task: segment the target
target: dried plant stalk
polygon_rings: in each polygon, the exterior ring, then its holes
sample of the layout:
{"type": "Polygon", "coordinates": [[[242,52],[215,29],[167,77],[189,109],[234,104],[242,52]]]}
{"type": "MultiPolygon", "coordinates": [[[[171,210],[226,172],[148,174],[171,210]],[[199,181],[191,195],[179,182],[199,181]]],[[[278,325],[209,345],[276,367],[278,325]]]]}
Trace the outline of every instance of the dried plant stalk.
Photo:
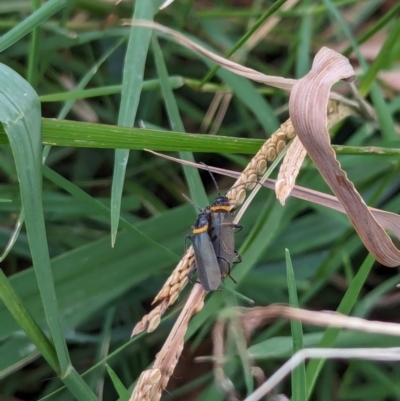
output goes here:
{"type": "MultiPolygon", "coordinates": [[[[233,205],[238,206],[242,204],[246,197],[246,190],[251,190],[256,185],[255,181],[266,171],[268,164],[272,163],[283,150],[288,142],[295,137],[295,132],[290,118],[280,126],[280,127],[264,144],[258,152],[252,159],[232,186],[232,189],[227,192],[227,196],[229,200],[233,205]]],[[[145,330],[149,332],[154,330],[158,325],[164,312],[170,306],[174,303],[188,282],[188,275],[195,267],[193,248],[189,247],[187,251],[171,274],[162,288],[153,301],[153,304],[159,302],[161,303],[140,321],[133,330],[132,335],[138,334],[145,330]]],[[[327,111],[329,128],[341,120],[350,115],[356,113],[354,109],[350,107],[330,100],[327,111]]]]}
{"type": "MultiPolygon", "coordinates": [[[[323,327],[334,327],[342,329],[348,329],[357,330],[370,333],[378,333],[395,336],[400,336],[400,324],[377,321],[369,321],[365,319],[343,315],[336,312],[326,311],[318,312],[295,308],[284,305],[275,304],[264,307],[245,308],[241,307],[237,307],[232,309],[230,314],[231,318],[239,318],[241,330],[248,343],[256,330],[265,325],[277,319],[285,318],[297,320],[307,324],[323,327]]],[[[216,381],[225,393],[228,398],[235,399],[236,395],[234,386],[230,379],[226,376],[223,367],[225,359],[225,337],[224,333],[229,325],[229,319],[226,317],[221,317],[216,323],[213,330],[213,338],[214,376],[216,381]]],[[[269,386],[265,394],[273,388],[275,383],[272,379],[277,373],[276,371],[263,386],[268,382],[269,386]]],[[[254,355],[248,353],[248,358],[253,359],[254,355]]],[[[260,390],[256,390],[254,394],[258,394],[260,390]]],[[[254,398],[250,395],[249,400],[254,398]]],[[[373,349],[369,349],[368,354],[373,349]]],[[[332,350],[333,354],[337,350],[332,350]]],[[[347,351],[351,352],[350,347],[347,351]]]]}
{"type": "Polygon", "coordinates": [[[161,350],[158,354],[152,368],[142,372],[137,384],[131,396],[130,401],[156,401],[160,399],[163,391],[167,386],[169,379],[173,372],[183,349],[184,343],[184,336],[187,330],[188,324],[191,316],[201,310],[204,304],[204,298],[206,294],[200,284],[196,284],[193,288],[184,308],[171,331],[161,350]]]}
{"type": "MultiPolygon", "coordinates": [[[[160,399],[162,392],[166,387],[175,367],[183,348],[183,339],[191,316],[202,308],[204,298],[206,294],[200,285],[195,285],[180,316],[158,356],[152,369],[143,372],[131,397],[130,401],[144,400],[153,401],[160,399]]],[[[243,203],[246,196],[246,189],[252,189],[258,177],[266,171],[269,163],[273,162],[286,146],[287,142],[296,137],[291,121],[287,120],[265,143],[259,151],[253,158],[238,178],[227,195],[231,203],[237,206],[243,203]]],[[[193,248],[190,247],[152,303],[159,302],[161,303],[147,315],[135,327],[133,334],[137,334],[145,330],[152,331],[157,327],[165,310],[173,304],[188,281],[188,274],[194,267],[194,259],[193,248]]],[[[328,104],[328,115],[329,127],[333,125],[355,111],[351,108],[337,103],[333,101],[328,104]]],[[[229,395],[234,397],[235,393],[232,387],[229,395]]],[[[223,375],[222,368],[216,371],[223,375]]],[[[229,383],[226,381],[227,389],[229,391],[229,383]]],[[[284,314],[281,308],[279,313],[284,314]]]]}

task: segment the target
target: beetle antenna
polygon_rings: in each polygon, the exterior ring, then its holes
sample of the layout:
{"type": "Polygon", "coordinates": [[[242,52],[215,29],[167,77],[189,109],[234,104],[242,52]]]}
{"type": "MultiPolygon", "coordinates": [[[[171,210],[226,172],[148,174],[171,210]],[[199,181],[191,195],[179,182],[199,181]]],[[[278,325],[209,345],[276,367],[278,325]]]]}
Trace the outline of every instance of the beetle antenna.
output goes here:
{"type": "Polygon", "coordinates": [[[200,207],[195,204],[191,199],[184,194],[182,192],[183,197],[198,210],[200,211],[201,214],[203,211],[200,207]]]}
{"type": "Polygon", "coordinates": [[[220,195],[220,190],[218,186],[217,182],[213,174],[209,168],[205,163],[201,162],[200,163],[200,164],[204,165],[209,173],[212,179],[217,190],[219,197],[220,195]]]}

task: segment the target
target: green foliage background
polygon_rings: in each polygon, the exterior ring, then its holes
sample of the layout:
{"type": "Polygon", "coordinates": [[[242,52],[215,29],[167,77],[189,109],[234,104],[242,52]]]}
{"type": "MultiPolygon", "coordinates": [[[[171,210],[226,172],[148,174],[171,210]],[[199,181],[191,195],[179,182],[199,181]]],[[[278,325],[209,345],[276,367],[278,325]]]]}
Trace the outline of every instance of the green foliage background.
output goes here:
{"type": "MultiPolygon", "coordinates": [[[[184,251],[184,242],[197,213],[180,194],[188,194],[202,208],[217,194],[208,175],[147,154],[144,149],[174,152],[179,157],[241,171],[268,136],[287,118],[287,94],[251,82],[212,65],[186,49],[145,29],[118,25],[119,18],[152,19],[186,34],[220,54],[236,54],[240,62],[267,74],[298,78],[309,71],[313,55],[322,45],[332,47],[350,43],[360,69],[357,84],[377,112],[379,125],[354,118],[334,128],[333,141],[341,146],[339,159],[368,205],[400,213],[398,147],[399,93],[379,79],[382,72],[399,67],[400,41],[399,3],[392,1],[302,1],[282,12],[283,1],[231,2],[220,0],[210,4],[178,0],[163,11],[158,11],[159,2],[147,0],[120,2],[73,0],[0,1],[0,121],[1,220],[0,245],[9,252],[0,267],[0,398],[35,400],[105,400],[126,399],[140,373],[149,366],[164,341],[185,298],[185,291],[155,332],[129,340],[132,328],[150,308],[150,303],[184,251]],[[216,91],[232,91],[233,97],[217,135],[192,136],[185,133],[200,133],[203,119],[216,91]],[[259,25],[277,16],[280,22],[252,52],[245,51],[246,40],[259,25]],[[364,60],[360,47],[371,35],[385,33],[381,49],[372,62],[364,60]],[[364,150],[370,145],[386,148],[377,155],[364,150]],[[69,91],[63,83],[67,80],[75,86],[69,91]],[[11,244],[17,220],[17,238],[11,244]]],[[[216,318],[236,305],[248,305],[235,291],[253,299],[256,305],[287,303],[313,309],[330,309],[360,317],[398,321],[396,287],[399,271],[374,265],[345,216],[292,198],[282,208],[269,190],[262,190],[246,212],[236,242],[244,261],[232,271],[239,284],[225,283],[223,291],[207,295],[205,307],[191,322],[184,357],[165,399],[224,400],[214,383],[210,365],[191,365],[192,354],[211,355],[210,331],[216,318]]],[[[292,352],[305,346],[375,347],[400,345],[400,340],[387,336],[317,328],[280,321],[259,329],[244,353],[234,318],[228,331],[227,373],[242,396],[252,393],[251,359],[270,376],[292,352]]],[[[291,382],[284,382],[277,390],[296,400],[383,400],[400,399],[399,366],[352,361],[347,364],[315,361],[294,371],[291,382]]],[[[326,192],[327,187],[309,160],[299,176],[299,185],[326,192]]],[[[223,192],[232,181],[217,177],[223,192]]]]}

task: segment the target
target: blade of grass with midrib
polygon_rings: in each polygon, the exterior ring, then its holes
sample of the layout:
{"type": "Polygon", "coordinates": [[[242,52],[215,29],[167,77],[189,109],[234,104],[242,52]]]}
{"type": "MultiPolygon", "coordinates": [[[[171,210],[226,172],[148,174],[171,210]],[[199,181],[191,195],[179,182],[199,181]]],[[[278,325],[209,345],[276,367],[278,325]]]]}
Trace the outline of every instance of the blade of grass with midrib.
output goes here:
{"type": "MultiPolygon", "coordinates": [[[[126,127],[132,127],[135,120],[141,92],[142,88],[144,70],[152,31],[138,27],[132,27],[130,30],[130,37],[128,43],[125,60],[123,75],[120,109],[118,119],[118,125],[126,127]]],[[[113,247],[114,245],[117,233],[121,204],[121,200],[126,169],[129,156],[129,150],[124,149],[120,149],[115,151],[115,156],[111,200],[111,241],[113,247]]],[[[146,0],[138,0],[135,5],[135,9],[133,19],[152,20],[155,11],[155,7],[152,1],[146,0]]]]}
{"type": "MultiPolygon", "coordinates": [[[[20,76],[7,66],[0,64],[0,118],[11,146],[20,185],[21,201],[25,214],[25,221],[32,259],[46,317],[60,368],[60,376],[72,393],[79,399],[95,400],[96,397],[80,376],[76,372],[71,363],[60,320],[60,315],[54,283],[48,248],[42,202],[42,190],[41,159],[42,146],[41,131],[41,110],[38,96],[29,84],[20,76]]],[[[47,344],[37,344],[39,350],[47,344]]],[[[31,327],[37,333],[37,328],[31,327]]],[[[38,338],[31,338],[33,341],[38,338]]],[[[31,331],[27,331],[28,336],[31,331]]]]}

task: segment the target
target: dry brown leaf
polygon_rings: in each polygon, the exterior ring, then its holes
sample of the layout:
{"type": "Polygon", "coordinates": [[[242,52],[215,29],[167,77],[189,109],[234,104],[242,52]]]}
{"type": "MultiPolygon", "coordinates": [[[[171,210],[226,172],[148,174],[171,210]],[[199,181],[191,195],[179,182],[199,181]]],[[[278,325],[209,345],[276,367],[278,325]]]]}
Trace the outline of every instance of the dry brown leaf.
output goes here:
{"type": "Polygon", "coordinates": [[[299,172],[303,162],[307,154],[306,150],[300,141],[297,136],[293,140],[287,152],[280,168],[275,188],[276,196],[282,205],[284,205],[287,198],[294,187],[296,178],[299,172]]]}
{"type": "Polygon", "coordinates": [[[228,70],[252,80],[259,82],[288,91],[291,89],[296,80],[275,76],[266,75],[255,70],[241,65],[218,55],[195,43],[176,31],[157,23],[144,20],[129,20],[125,19],[121,21],[122,25],[140,26],[155,29],[166,34],[172,38],[178,43],[195,52],[202,55],[228,70]]]}
{"type": "MultiPolygon", "coordinates": [[[[224,58],[208,50],[199,44],[192,41],[180,33],[155,22],[144,20],[139,20],[123,19],[119,22],[124,26],[139,26],[156,30],[165,34],[181,45],[211,60],[220,66],[236,74],[257,82],[284,90],[289,92],[297,81],[294,79],[290,79],[278,76],[267,75],[224,58]]],[[[359,109],[359,105],[358,101],[350,100],[332,91],[329,95],[331,99],[339,102],[358,111],[359,109]]]]}
{"type": "Polygon", "coordinates": [[[369,252],[382,264],[391,267],[400,265],[400,252],[395,246],[383,228],[377,221],[353,185],[348,179],[346,174],[342,169],[330,144],[330,138],[327,129],[327,121],[326,112],[330,90],[333,84],[340,80],[353,79],[354,71],[350,64],[348,59],[328,48],[322,48],[315,57],[311,71],[303,78],[297,81],[292,90],[289,103],[289,110],[292,122],[296,133],[325,180],[335,194],[369,252]]]}
{"type": "MultiPolygon", "coordinates": [[[[292,190],[290,195],[294,197],[320,205],[343,213],[347,213],[344,207],[336,197],[310,189],[295,185],[292,190]]],[[[368,209],[379,224],[385,229],[391,231],[394,235],[400,239],[400,215],[374,208],[368,206],[368,209]]],[[[211,166],[206,167],[203,165],[179,159],[156,152],[148,150],[147,151],[161,157],[174,161],[178,163],[195,167],[200,169],[209,170],[215,173],[220,174],[234,178],[239,178],[242,173],[211,166]]],[[[261,184],[265,187],[274,190],[276,187],[276,180],[272,179],[267,179],[261,184]]]]}

